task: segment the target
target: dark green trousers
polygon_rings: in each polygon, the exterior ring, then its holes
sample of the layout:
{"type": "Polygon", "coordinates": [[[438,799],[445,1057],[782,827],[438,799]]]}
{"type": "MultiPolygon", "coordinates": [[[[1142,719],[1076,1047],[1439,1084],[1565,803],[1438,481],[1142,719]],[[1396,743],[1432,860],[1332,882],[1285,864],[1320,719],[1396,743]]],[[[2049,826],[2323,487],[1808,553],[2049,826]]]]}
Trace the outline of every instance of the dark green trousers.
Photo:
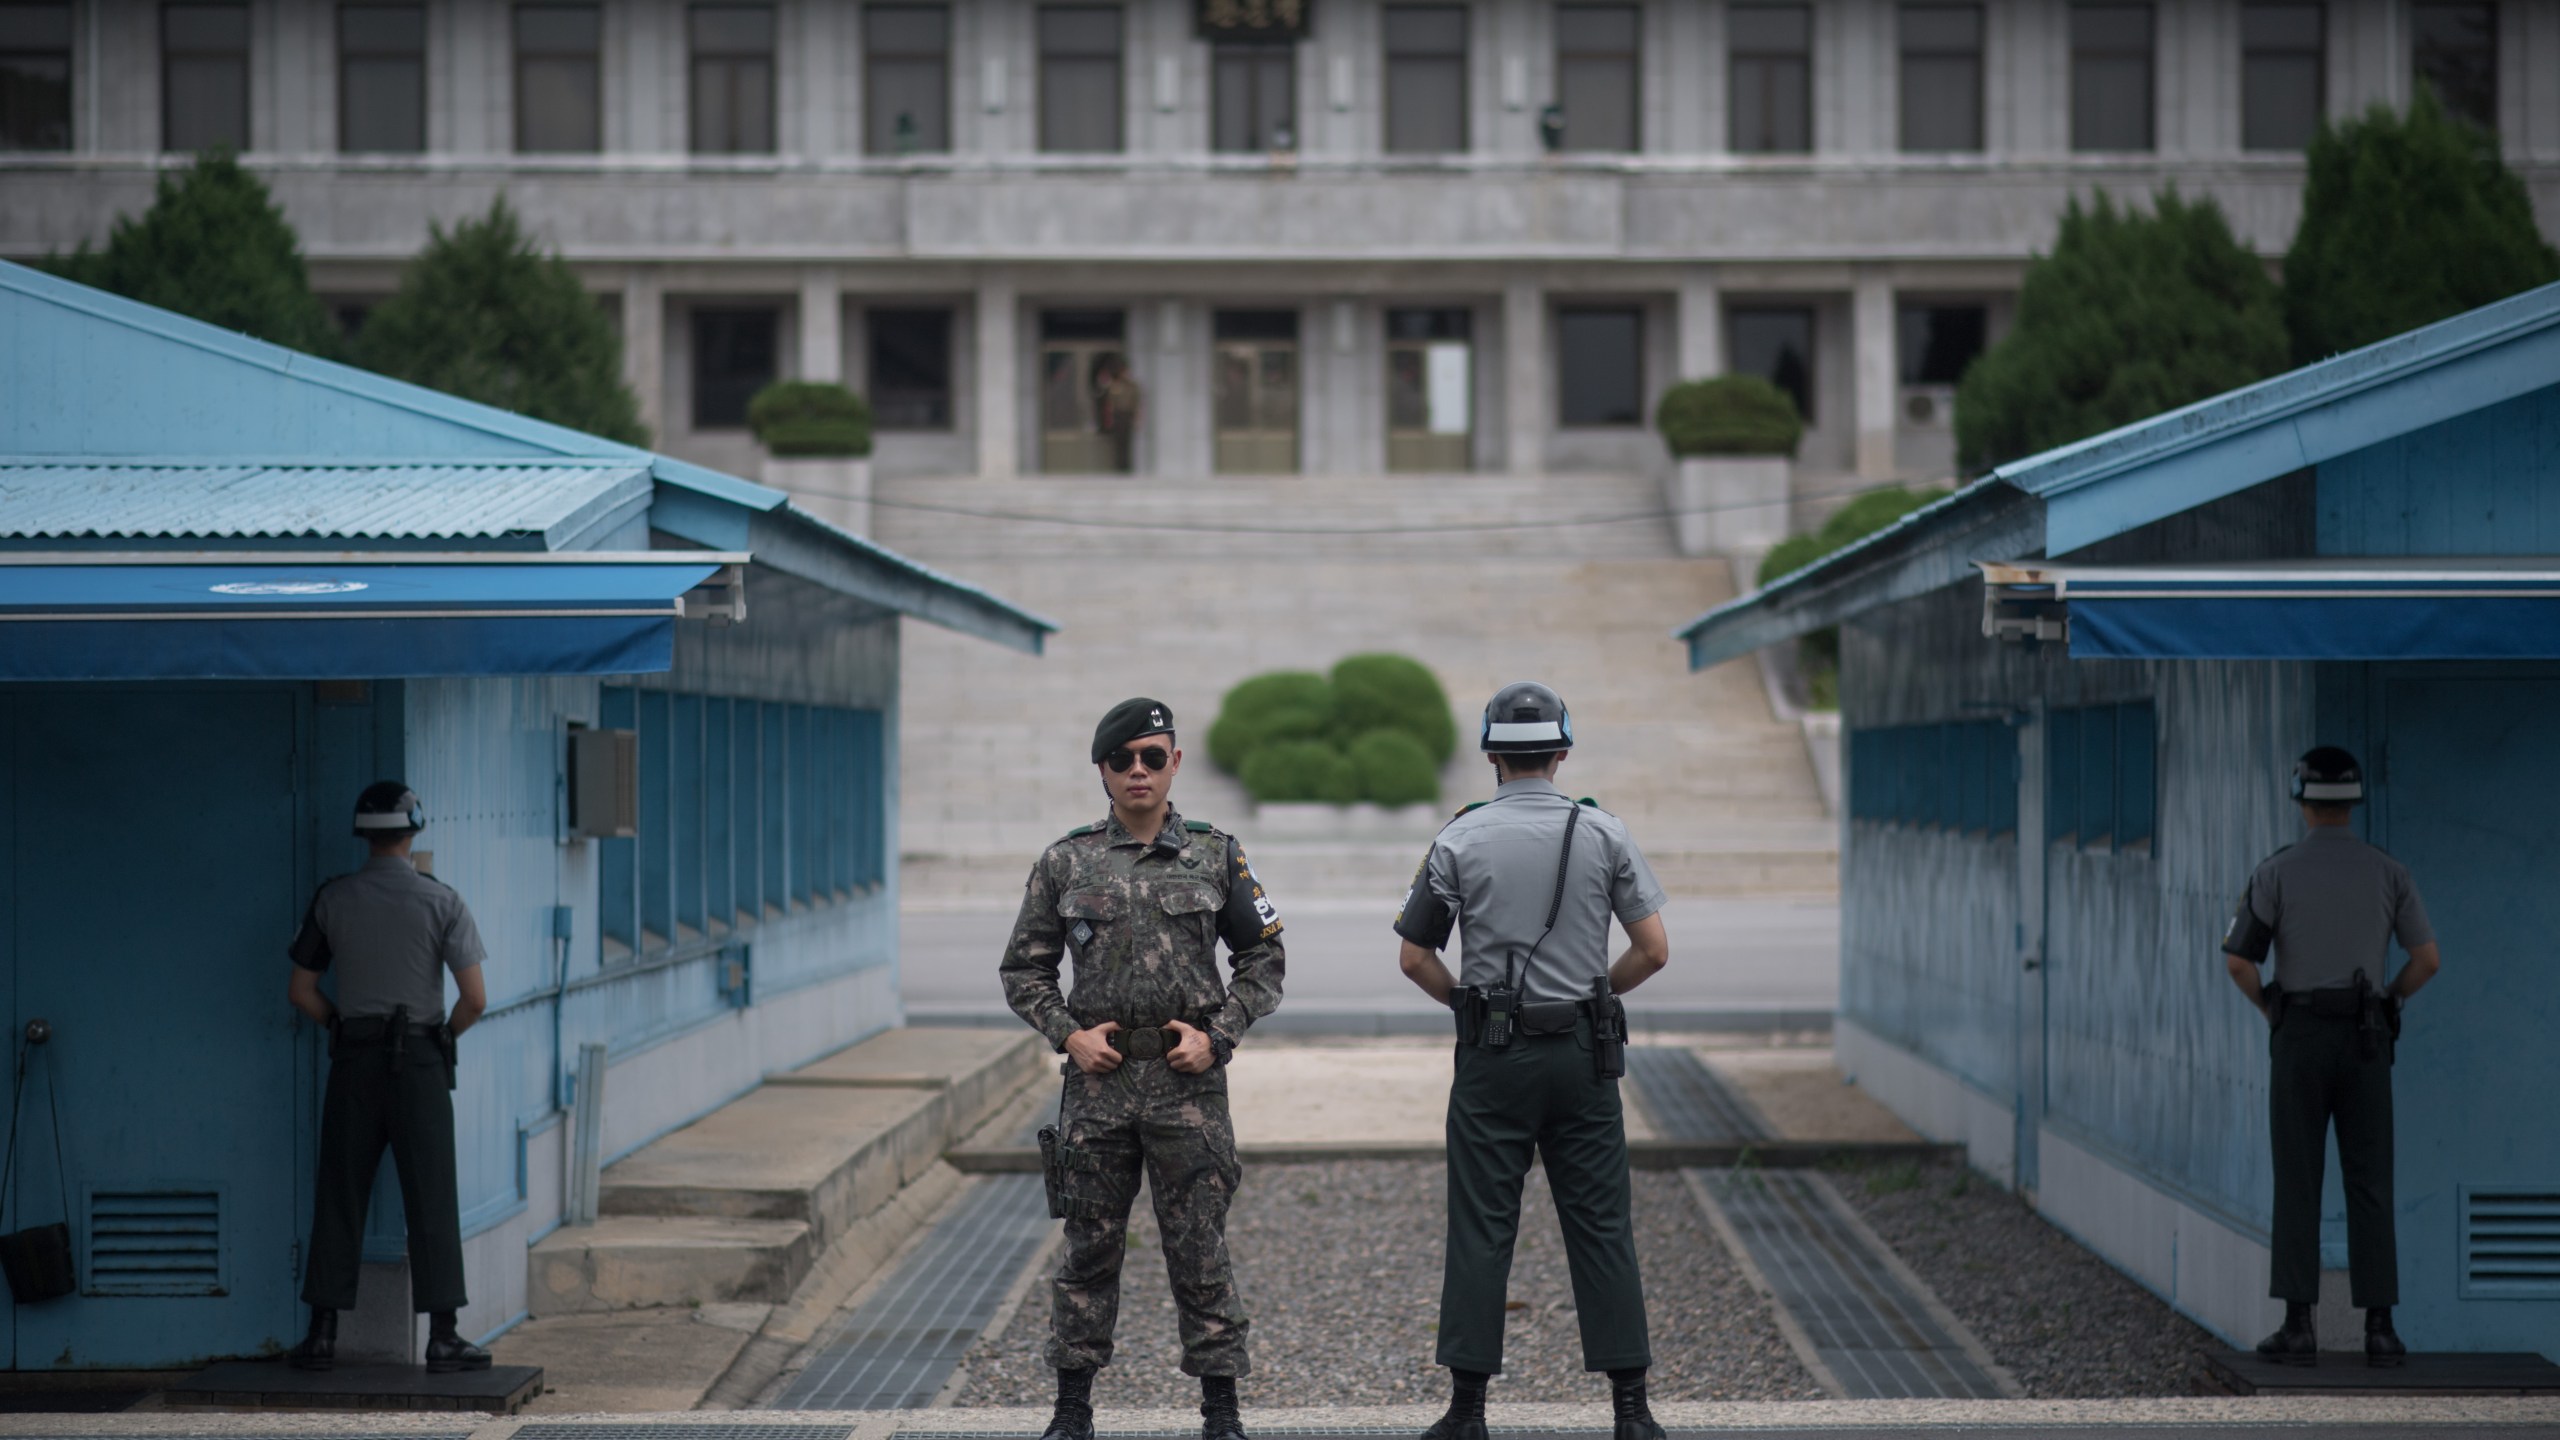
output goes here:
{"type": "Polygon", "coordinates": [[[2319,1289],[2320,1208],[2327,1132],[2334,1121],[2347,1214],[2352,1304],[2362,1309],[2397,1304],[2393,1121],[2390,1065],[2386,1059],[2359,1060],[2355,1019],[2318,1017],[2303,1007],[2288,1007],[2271,1038],[2270,1114],[2273,1178],[2270,1296],[2290,1302],[2316,1303],[2319,1289]]]}
{"type": "Polygon", "coordinates": [[[1447,1115],[1448,1223],[1437,1359],[1445,1367],[1493,1373],[1501,1370],[1507,1284],[1519,1224],[1522,1187],[1533,1158],[1543,1165],[1561,1224],[1588,1371],[1604,1371],[1650,1365],[1647,1321],[1632,1228],[1629,1163],[1617,1082],[1596,1077],[1586,1027],[1573,1035],[1520,1037],[1500,1051],[1460,1043],[1447,1115]]]}
{"type": "Polygon", "coordinates": [[[385,1147],[393,1153],[405,1215],[414,1311],[425,1313],[459,1310],[467,1303],[458,1209],[454,1124],[446,1062],[429,1039],[412,1034],[396,1065],[389,1042],[343,1045],[334,1054],[324,1097],[313,1223],[303,1300],[316,1308],[347,1310],[356,1307],[366,1214],[385,1147]]]}

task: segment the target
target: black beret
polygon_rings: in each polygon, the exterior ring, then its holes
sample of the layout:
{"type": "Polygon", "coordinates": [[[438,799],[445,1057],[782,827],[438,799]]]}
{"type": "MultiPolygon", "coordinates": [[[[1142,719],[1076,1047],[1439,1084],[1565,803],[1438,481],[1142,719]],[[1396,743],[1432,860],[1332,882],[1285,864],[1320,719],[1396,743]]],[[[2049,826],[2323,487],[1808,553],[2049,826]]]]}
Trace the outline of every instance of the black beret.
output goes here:
{"type": "Polygon", "coordinates": [[[1174,730],[1174,718],[1170,707],[1157,700],[1141,697],[1126,700],[1115,706],[1103,717],[1094,734],[1091,759],[1097,765],[1112,751],[1141,736],[1174,730]]]}

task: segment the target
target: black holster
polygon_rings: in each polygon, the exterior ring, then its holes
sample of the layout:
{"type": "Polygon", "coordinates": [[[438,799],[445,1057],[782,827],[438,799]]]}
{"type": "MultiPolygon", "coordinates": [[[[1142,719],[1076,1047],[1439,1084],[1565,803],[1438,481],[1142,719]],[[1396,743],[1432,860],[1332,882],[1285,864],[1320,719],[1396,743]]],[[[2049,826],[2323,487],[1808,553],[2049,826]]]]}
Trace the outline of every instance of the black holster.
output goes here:
{"type": "Polygon", "coordinates": [[[458,1063],[458,1039],[450,1022],[438,1022],[431,1033],[434,1045],[442,1057],[445,1065],[449,1091],[457,1089],[458,1063]]]}
{"type": "Polygon", "coordinates": [[[1596,1077],[1603,1080],[1615,1080],[1624,1076],[1626,1065],[1627,1023],[1623,1000],[1611,992],[1609,979],[1605,974],[1594,979],[1592,995],[1579,1003],[1592,1034],[1592,1052],[1596,1077]]]}
{"type": "Polygon", "coordinates": [[[1053,1219],[1067,1218],[1062,1135],[1056,1125],[1042,1126],[1037,1135],[1049,1216],[1053,1219]]]}
{"type": "Polygon", "coordinates": [[[2368,1062],[2379,1060],[2388,1065],[2394,1061],[2399,1019],[2386,993],[2374,989],[2360,969],[2354,976],[2354,990],[2356,998],[2357,1052],[2359,1060],[2368,1062]]]}

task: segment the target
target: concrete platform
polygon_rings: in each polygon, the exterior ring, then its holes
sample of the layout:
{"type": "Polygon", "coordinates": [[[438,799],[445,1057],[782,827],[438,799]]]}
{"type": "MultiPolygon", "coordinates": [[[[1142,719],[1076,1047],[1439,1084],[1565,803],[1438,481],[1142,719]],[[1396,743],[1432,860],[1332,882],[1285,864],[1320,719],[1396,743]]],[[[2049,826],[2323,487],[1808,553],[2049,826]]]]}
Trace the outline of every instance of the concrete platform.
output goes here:
{"type": "Polygon", "coordinates": [[[2374,1368],[2359,1355],[2323,1353],[2318,1366],[2280,1366],[2248,1352],[2215,1349],[2202,1352],[2206,1365],[2216,1380],[2243,1396],[2316,1395],[2560,1396],[2560,1366],[2535,1353],[2411,1353],[2399,1367],[2374,1368]]]}
{"type": "Polygon", "coordinates": [[[949,1095],[939,1090],[767,1085],[603,1170],[599,1212],[611,1216],[687,1216],[801,1221],[821,1248],[931,1165],[952,1135],[949,1095]]]}
{"type": "Polygon", "coordinates": [[[331,1371],[300,1371],[275,1360],[221,1362],[167,1388],[163,1402],[172,1409],[190,1408],[388,1411],[477,1411],[503,1415],[516,1413],[543,1390],[544,1372],[535,1366],[495,1365],[484,1371],[434,1375],[417,1366],[341,1365],[331,1371]]]}
{"type": "Polygon", "coordinates": [[[728,1370],[772,1310],[763,1304],[709,1304],[698,1307],[533,1318],[521,1323],[492,1346],[499,1363],[539,1365],[546,1377],[545,1391],[523,1410],[535,1415],[598,1411],[690,1411],[728,1370]]]}
{"type": "Polygon", "coordinates": [[[536,1317],[737,1301],[777,1303],[788,1297],[820,1252],[805,1221],[711,1216],[605,1216],[592,1226],[564,1227],[535,1244],[529,1257],[529,1309],[536,1317]]]}
{"type": "Polygon", "coordinates": [[[811,1064],[767,1077],[768,1085],[941,1091],[947,1100],[951,1134],[964,1134],[981,1123],[1024,1085],[1048,1070],[1049,1052],[1036,1033],[1017,1025],[984,1029],[899,1029],[885,1032],[811,1064]]]}

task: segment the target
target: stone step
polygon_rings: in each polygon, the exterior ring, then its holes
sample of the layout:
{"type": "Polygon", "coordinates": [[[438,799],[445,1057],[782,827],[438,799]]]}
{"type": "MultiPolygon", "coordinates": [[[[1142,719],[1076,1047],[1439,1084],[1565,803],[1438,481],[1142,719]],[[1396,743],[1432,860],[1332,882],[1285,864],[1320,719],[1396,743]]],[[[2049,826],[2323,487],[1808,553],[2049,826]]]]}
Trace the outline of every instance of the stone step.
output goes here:
{"type": "Polygon", "coordinates": [[[529,1258],[529,1311],[537,1316],[743,1301],[777,1303],[788,1297],[820,1253],[810,1225],[799,1220],[722,1217],[610,1215],[591,1226],[563,1227],[534,1245],[529,1258]]]}
{"type": "Polygon", "coordinates": [[[1050,1053],[1033,1032],[1011,1027],[1002,1030],[896,1029],[799,1069],[767,1076],[767,1085],[842,1088],[941,1091],[947,1103],[947,1135],[958,1136],[972,1132],[1026,1084],[1048,1072],[1050,1053]]]}

